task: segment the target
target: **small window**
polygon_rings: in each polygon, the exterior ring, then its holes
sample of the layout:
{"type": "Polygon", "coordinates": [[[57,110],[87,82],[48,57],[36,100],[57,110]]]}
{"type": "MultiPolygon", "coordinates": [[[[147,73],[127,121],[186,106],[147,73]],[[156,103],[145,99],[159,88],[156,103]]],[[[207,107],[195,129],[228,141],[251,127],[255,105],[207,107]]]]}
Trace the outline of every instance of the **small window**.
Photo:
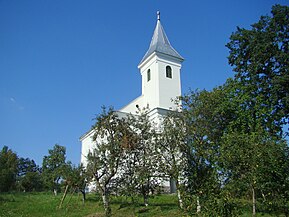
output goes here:
{"type": "Polygon", "coordinates": [[[168,78],[172,78],[172,70],[170,66],[166,66],[166,77],[168,78]]]}
{"type": "Polygon", "coordinates": [[[151,72],[149,68],[147,71],[147,81],[150,81],[151,79],[151,72]]]}

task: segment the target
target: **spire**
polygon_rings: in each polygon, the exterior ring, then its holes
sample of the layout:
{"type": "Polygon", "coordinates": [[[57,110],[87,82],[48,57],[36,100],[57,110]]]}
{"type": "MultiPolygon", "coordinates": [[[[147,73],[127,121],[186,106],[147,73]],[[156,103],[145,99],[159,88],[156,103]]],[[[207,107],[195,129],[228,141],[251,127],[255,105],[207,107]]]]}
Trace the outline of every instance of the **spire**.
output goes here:
{"type": "Polygon", "coordinates": [[[141,61],[139,65],[143,62],[145,61],[145,59],[149,57],[154,52],[163,54],[174,57],[180,60],[181,61],[185,60],[184,59],[171,45],[169,41],[161,24],[160,19],[160,13],[158,10],[157,15],[157,22],[152,39],[148,50],[141,61]]]}

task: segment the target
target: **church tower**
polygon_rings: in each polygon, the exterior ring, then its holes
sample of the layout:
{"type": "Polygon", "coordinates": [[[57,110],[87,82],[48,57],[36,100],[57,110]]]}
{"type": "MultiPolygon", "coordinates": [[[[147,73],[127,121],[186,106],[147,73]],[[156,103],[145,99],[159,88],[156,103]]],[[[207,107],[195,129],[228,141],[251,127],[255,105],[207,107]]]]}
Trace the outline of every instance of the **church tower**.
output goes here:
{"type": "Polygon", "coordinates": [[[147,107],[151,110],[157,108],[169,110],[172,110],[176,109],[176,106],[172,100],[181,95],[181,83],[180,76],[181,64],[184,59],[171,45],[169,41],[161,24],[160,17],[160,12],[157,12],[157,22],[150,45],[148,50],[141,61],[138,66],[142,77],[142,97],[143,95],[142,103],[143,107],[147,107]]]}

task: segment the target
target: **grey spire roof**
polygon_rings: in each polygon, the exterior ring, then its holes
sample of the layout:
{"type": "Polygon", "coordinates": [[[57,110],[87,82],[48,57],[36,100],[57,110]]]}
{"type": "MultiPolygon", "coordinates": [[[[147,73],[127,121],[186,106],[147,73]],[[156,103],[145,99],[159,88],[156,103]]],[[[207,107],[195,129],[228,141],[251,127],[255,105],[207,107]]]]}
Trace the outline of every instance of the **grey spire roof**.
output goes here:
{"type": "Polygon", "coordinates": [[[160,19],[160,14],[158,11],[158,18],[156,27],[148,50],[142,59],[140,63],[140,64],[144,62],[146,58],[148,58],[153,52],[160,53],[164,54],[180,59],[182,62],[184,59],[171,45],[169,41],[161,24],[160,19]]]}

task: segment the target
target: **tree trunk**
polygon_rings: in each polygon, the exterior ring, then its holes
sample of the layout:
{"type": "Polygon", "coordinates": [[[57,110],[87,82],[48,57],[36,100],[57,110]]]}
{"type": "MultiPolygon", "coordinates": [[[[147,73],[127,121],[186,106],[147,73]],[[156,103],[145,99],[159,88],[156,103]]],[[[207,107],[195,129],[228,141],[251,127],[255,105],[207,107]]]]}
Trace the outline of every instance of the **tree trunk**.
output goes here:
{"type": "Polygon", "coordinates": [[[177,194],[180,208],[183,209],[183,202],[180,189],[178,178],[177,177],[176,182],[177,194]]]}
{"type": "Polygon", "coordinates": [[[53,189],[54,196],[57,196],[57,190],[55,189],[53,189]]]}
{"type": "Polygon", "coordinates": [[[201,211],[201,207],[199,199],[199,197],[197,197],[197,213],[198,215],[201,211]]]}
{"type": "Polygon", "coordinates": [[[59,205],[59,210],[61,208],[64,201],[66,197],[69,186],[67,183],[63,196],[59,205]]]}
{"type": "Polygon", "coordinates": [[[148,198],[147,194],[144,194],[144,205],[147,206],[148,206],[148,198]]]}
{"type": "Polygon", "coordinates": [[[181,195],[181,193],[180,189],[177,189],[177,194],[180,208],[183,209],[183,203],[181,195]]]}
{"type": "Polygon", "coordinates": [[[142,193],[144,201],[144,206],[148,206],[148,196],[147,185],[142,185],[142,193]]]}
{"type": "Polygon", "coordinates": [[[252,189],[252,215],[255,216],[256,214],[256,203],[255,190],[253,186],[252,189]]]}
{"type": "Polygon", "coordinates": [[[86,199],[86,195],[85,190],[80,190],[82,194],[82,199],[84,205],[86,199]]]}
{"type": "Polygon", "coordinates": [[[109,195],[106,189],[105,188],[103,195],[102,194],[103,203],[105,211],[105,216],[107,217],[111,216],[111,211],[109,199],[109,195]]]}

